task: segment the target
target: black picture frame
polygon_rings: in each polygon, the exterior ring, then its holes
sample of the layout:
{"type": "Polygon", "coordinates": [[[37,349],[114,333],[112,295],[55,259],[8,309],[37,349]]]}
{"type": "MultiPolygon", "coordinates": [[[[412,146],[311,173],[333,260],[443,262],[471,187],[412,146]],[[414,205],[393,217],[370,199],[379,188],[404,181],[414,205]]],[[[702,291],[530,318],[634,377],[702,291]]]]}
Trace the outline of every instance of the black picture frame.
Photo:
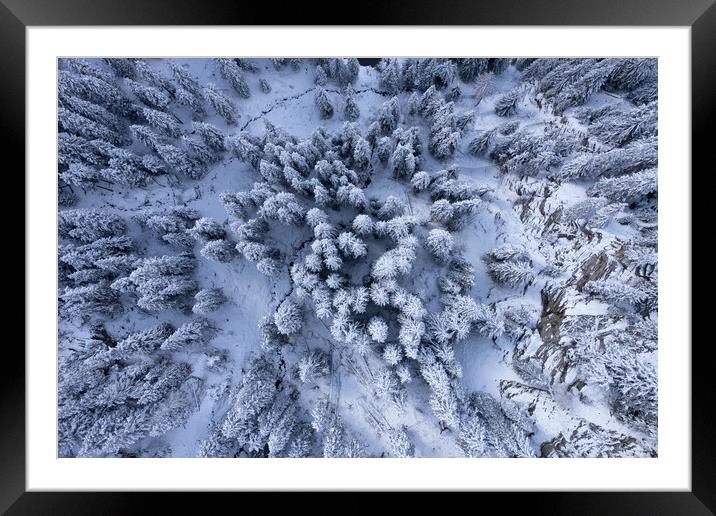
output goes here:
{"type": "MultiPolygon", "coordinates": [[[[711,154],[707,146],[716,103],[716,0],[530,0],[493,0],[482,2],[463,0],[403,0],[388,2],[365,0],[339,22],[328,14],[336,9],[308,10],[303,2],[275,4],[267,2],[244,3],[233,0],[202,2],[187,0],[0,0],[0,68],[2,75],[0,102],[3,156],[17,158],[16,170],[25,165],[25,31],[28,26],[97,25],[279,25],[287,24],[376,25],[548,25],[687,26],[691,28],[692,117],[692,169],[705,168],[711,154]]],[[[714,461],[714,390],[711,381],[710,341],[695,341],[692,350],[692,490],[688,492],[542,493],[479,494],[480,498],[512,509],[523,506],[533,512],[555,514],[710,514],[716,511],[716,479],[714,461]]],[[[25,358],[23,348],[6,341],[0,400],[0,510],[12,514],[129,514],[146,510],[151,500],[160,502],[168,513],[172,506],[189,509],[189,494],[55,493],[25,492],[25,358]]],[[[375,505],[370,496],[351,494],[344,506],[352,512],[364,512],[375,505]]],[[[201,496],[202,511],[225,505],[230,494],[201,496]]],[[[240,493],[250,504],[263,495],[240,493]]],[[[426,507],[424,497],[417,494],[410,499],[426,507]]],[[[33,272],[25,266],[25,277],[33,272]]],[[[689,171],[668,171],[685,175],[689,171]]],[[[693,270],[700,270],[692,259],[693,270]]]]}

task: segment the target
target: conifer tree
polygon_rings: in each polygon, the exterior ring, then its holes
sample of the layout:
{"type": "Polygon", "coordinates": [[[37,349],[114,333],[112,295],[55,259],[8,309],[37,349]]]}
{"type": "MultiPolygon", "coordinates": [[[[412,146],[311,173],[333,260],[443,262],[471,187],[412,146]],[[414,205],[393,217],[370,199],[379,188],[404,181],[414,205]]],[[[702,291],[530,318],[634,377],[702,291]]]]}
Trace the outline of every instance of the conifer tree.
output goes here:
{"type": "Polygon", "coordinates": [[[319,111],[320,117],[323,119],[330,119],[333,115],[334,109],[331,103],[325,90],[320,86],[316,88],[316,93],[314,97],[314,102],[319,111]]]}
{"type": "Polygon", "coordinates": [[[386,59],[381,62],[381,67],[380,84],[382,89],[391,95],[396,95],[401,90],[401,73],[399,59],[386,59]]]}
{"type": "Polygon", "coordinates": [[[175,138],[179,137],[182,133],[180,121],[174,116],[164,112],[148,108],[144,108],[142,112],[149,125],[167,136],[175,138]]]}
{"type": "Polygon", "coordinates": [[[284,335],[289,335],[299,332],[303,324],[303,315],[299,306],[288,299],[286,299],[278,307],[274,316],[274,320],[277,330],[284,335]]]}
{"type": "Polygon", "coordinates": [[[196,302],[192,308],[192,311],[197,314],[206,315],[219,309],[227,300],[220,288],[213,288],[209,289],[203,289],[197,292],[195,296],[196,302]]]}
{"type": "Polygon", "coordinates": [[[327,375],[329,372],[329,364],[327,355],[319,350],[313,350],[304,354],[299,360],[297,366],[298,378],[304,383],[314,383],[317,379],[327,375]]]}
{"type": "Polygon", "coordinates": [[[226,58],[219,58],[215,60],[218,64],[219,70],[222,76],[232,87],[241,98],[249,98],[251,94],[250,89],[240,69],[235,60],[226,58]]]}
{"type": "Polygon", "coordinates": [[[352,87],[350,85],[346,88],[345,97],[344,118],[348,121],[357,121],[360,117],[360,109],[355,99],[355,93],[352,87]]]}
{"type": "Polygon", "coordinates": [[[178,173],[186,176],[192,179],[199,179],[204,176],[207,170],[205,165],[190,156],[183,150],[171,144],[165,145],[158,145],[156,150],[159,155],[167,164],[172,169],[178,173]]]}
{"type": "Polygon", "coordinates": [[[448,261],[452,253],[454,243],[452,235],[447,231],[440,229],[432,229],[429,233],[426,239],[426,246],[433,257],[439,263],[444,263],[448,261]]]}
{"type": "Polygon", "coordinates": [[[516,90],[512,90],[496,101],[494,110],[496,115],[503,117],[513,116],[517,110],[517,105],[520,99],[520,95],[516,90]]]}
{"type": "Polygon", "coordinates": [[[203,97],[210,103],[218,115],[225,119],[229,125],[235,125],[238,121],[238,114],[236,108],[226,95],[219,90],[214,84],[208,84],[203,88],[202,93],[203,97]]]}
{"type": "Polygon", "coordinates": [[[407,177],[411,177],[415,170],[416,166],[416,160],[411,148],[408,145],[398,144],[395,149],[391,157],[391,162],[393,170],[393,176],[397,178],[407,177]]]}
{"type": "Polygon", "coordinates": [[[207,320],[199,318],[188,322],[178,327],[161,345],[161,349],[167,351],[185,351],[192,347],[199,347],[205,344],[210,333],[209,324],[207,320]]]}
{"type": "Polygon", "coordinates": [[[221,262],[230,262],[236,255],[236,251],[234,245],[226,240],[220,239],[210,240],[202,247],[200,252],[205,258],[221,262]]]}

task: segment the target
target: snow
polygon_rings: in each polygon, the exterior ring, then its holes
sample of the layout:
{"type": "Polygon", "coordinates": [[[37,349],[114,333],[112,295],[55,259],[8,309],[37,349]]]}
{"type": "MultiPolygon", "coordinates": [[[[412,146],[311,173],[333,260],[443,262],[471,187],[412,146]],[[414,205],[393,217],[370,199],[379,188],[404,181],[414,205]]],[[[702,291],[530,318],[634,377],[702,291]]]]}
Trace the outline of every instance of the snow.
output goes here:
{"type": "MultiPolygon", "coordinates": [[[[554,278],[542,273],[558,259],[575,265],[615,243],[635,238],[635,229],[612,221],[599,231],[599,241],[547,239],[546,222],[552,213],[586,198],[590,180],[561,182],[544,177],[521,177],[503,173],[492,160],[467,154],[467,144],[483,130],[516,120],[527,133],[541,135],[547,123],[559,123],[560,118],[534,103],[528,93],[521,98],[516,115],[506,119],[493,113],[496,100],[521,82],[521,74],[512,66],[493,80],[493,92],[475,107],[470,84],[459,83],[464,94],[455,102],[456,113],[474,109],[476,122],[463,134],[461,143],[453,158],[440,162],[427,153],[429,123],[420,115],[407,115],[408,91],[397,95],[403,112],[401,127],[420,126],[424,159],[418,168],[432,173],[456,164],[460,180],[489,189],[475,218],[463,229],[455,233],[455,255],[462,255],[475,267],[476,279],[468,295],[480,303],[504,309],[515,304],[529,304],[539,315],[543,311],[542,291],[548,283],[561,282],[574,283],[579,267],[568,267],[554,278]],[[502,243],[522,244],[530,257],[536,279],[523,289],[497,285],[490,276],[482,257],[502,243]],[[538,192],[528,199],[526,191],[538,192]]],[[[308,410],[320,396],[328,395],[349,429],[367,444],[369,456],[387,456],[387,430],[404,426],[418,457],[463,456],[454,430],[442,430],[428,404],[430,391],[415,366],[403,408],[372,395],[374,375],[387,366],[380,357],[381,344],[372,343],[375,352],[361,357],[345,344],[337,343],[329,331],[330,323],[316,318],[306,302],[304,327],[282,352],[288,370],[307,349],[321,349],[330,356],[330,374],[301,388],[300,405],[308,410]]],[[[272,315],[293,290],[286,266],[280,274],[268,278],[242,257],[224,263],[200,258],[198,243],[194,253],[199,259],[194,276],[200,288],[220,288],[229,301],[208,317],[219,331],[208,346],[228,353],[226,370],[215,372],[206,368],[207,354],[197,353],[183,355],[192,364],[192,374],[205,380],[205,394],[185,425],[142,443],[146,450],[168,449],[173,457],[196,457],[200,442],[206,439],[212,426],[220,423],[231,402],[228,392],[215,399],[206,392],[240,385],[248,357],[262,353],[258,323],[265,315],[272,315]]],[[[339,134],[343,125],[343,92],[334,82],[324,87],[334,108],[333,118],[322,120],[314,103],[314,64],[306,59],[297,72],[287,65],[277,71],[268,60],[254,60],[260,73],[243,73],[252,92],[249,99],[238,98],[210,59],[175,59],[203,84],[214,83],[239,107],[238,125],[230,126],[209,107],[207,120],[229,135],[244,130],[260,137],[266,121],[299,138],[309,138],[316,127],[325,127],[330,134],[339,134]],[[267,79],[272,91],[263,94],[258,80],[267,79]]],[[[200,181],[159,176],[144,189],[96,189],[80,197],[74,208],[102,207],[124,216],[129,221],[129,234],[137,243],[141,257],[174,253],[129,218],[141,209],[185,205],[227,227],[231,220],[219,198],[219,193],[249,190],[261,177],[250,165],[226,154],[222,161],[213,165],[200,181]]],[[[441,309],[435,280],[447,267],[436,263],[422,245],[427,232],[440,226],[430,221],[430,192],[414,193],[409,180],[393,178],[390,166],[374,162],[371,181],[364,190],[366,198],[386,199],[390,194],[406,201],[409,213],[425,223],[414,231],[421,243],[411,272],[399,280],[400,285],[417,295],[431,314],[441,309]]],[[[515,398],[522,410],[536,402],[530,417],[535,426],[530,441],[538,455],[540,444],[570,432],[581,419],[627,435],[640,434],[612,417],[604,399],[582,401],[563,385],[556,385],[550,395],[542,392],[524,402],[525,393],[515,398]]],[[[472,331],[465,340],[454,342],[454,355],[462,368],[461,387],[465,393],[483,391],[501,399],[501,383],[523,381],[512,365],[516,342],[506,335],[493,340],[472,331]]],[[[389,96],[382,93],[377,69],[363,66],[353,87],[360,112],[358,127],[364,136],[389,96]]],[[[178,326],[195,316],[174,309],[151,315],[128,303],[124,316],[105,322],[110,335],[124,335],[163,322],[178,326]]],[[[271,221],[270,243],[280,249],[286,263],[297,263],[308,254],[312,233],[308,227],[285,226],[271,221]]],[[[611,304],[587,298],[572,289],[565,301],[569,317],[606,315],[611,304]]],[[[393,244],[383,240],[370,241],[368,254],[353,262],[356,279],[370,272],[370,265],[393,244]]],[[[629,102],[600,91],[589,100],[587,107],[629,102]]],[[[85,330],[75,322],[60,320],[60,332],[80,336],[85,330]]],[[[326,209],[332,221],[349,222],[357,212],[347,209],[340,213],[326,209]]],[[[588,129],[567,111],[565,128],[581,131],[588,129]]],[[[182,107],[173,109],[190,132],[191,113],[182,107]]],[[[164,60],[149,60],[152,69],[167,74],[164,60]]],[[[389,325],[390,342],[396,339],[398,328],[395,323],[389,325]]],[[[531,349],[543,344],[534,329],[531,349]]]]}

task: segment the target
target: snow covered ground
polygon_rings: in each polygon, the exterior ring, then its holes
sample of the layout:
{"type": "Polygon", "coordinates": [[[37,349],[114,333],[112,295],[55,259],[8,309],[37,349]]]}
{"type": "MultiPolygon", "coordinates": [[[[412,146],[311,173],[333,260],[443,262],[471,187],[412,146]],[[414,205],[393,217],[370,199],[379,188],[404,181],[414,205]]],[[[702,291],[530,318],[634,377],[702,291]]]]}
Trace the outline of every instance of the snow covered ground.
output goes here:
{"type": "MultiPolygon", "coordinates": [[[[405,456],[428,457],[493,456],[654,456],[656,452],[656,310],[655,189],[626,183],[614,193],[594,194],[592,188],[606,178],[625,178],[656,166],[630,148],[655,136],[648,128],[648,103],[631,101],[629,95],[651,81],[649,60],[592,60],[587,79],[598,76],[599,86],[585,85],[580,61],[564,68],[560,87],[547,88],[560,62],[538,73],[536,62],[478,59],[466,64],[441,59],[418,70],[437,86],[438,114],[424,114],[429,94],[420,88],[392,88],[391,65],[405,74],[410,62],[385,61],[377,68],[361,65],[350,82],[360,115],[349,132],[345,130],[346,70],[326,59],[278,63],[256,59],[225,65],[242,77],[251,94],[244,99],[213,59],[172,59],[202,87],[211,82],[237,107],[237,122],[231,124],[196,93],[207,114],[201,117],[179,101],[177,78],[168,61],[152,59],[141,64],[88,61],[89,69],[67,62],[60,67],[75,77],[99,76],[142,109],[147,106],[125,78],[165,93],[172,101],[160,110],[178,117],[182,134],[201,142],[191,121],[210,123],[226,136],[242,134],[264,146],[260,158],[280,170],[292,160],[267,149],[266,143],[301,154],[300,142],[317,142],[315,130],[325,128],[329,155],[314,157],[299,179],[329,185],[313,168],[320,159],[336,160],[359,172],[359,179],[341,183],[362,189],[367,206],[341,202],[325,206],[284,179],[270,181],[247,152],[213,149],[201,179],[179,174],[172,164],[138,188],[103,179],[102,170],[119,165],[96,163],[97,179],[73,184],[66,163],[85,158],[60,159],[61,188],[73,190],[75,199],[59,210],[100,209],[125,219],[138,263],[104,280],[114,285],[150,256],[179,255],[135,216],[148,210],[165,213],[175,207],[186,207],[221,224],[232,247],[241,241],[231,224],[264,216],[270,226],[259,242],[280,252],[281,267],[266,276],[240,251],[224,262],[205,258],[201,238],[193,245],[195,289],[220,288],[227,301],[206,316],[212,330],[180,350],[157,345],[138,354],[118,353],[123,338],[166,322],[175,329],[200,317],[191,311],[192,295],[173,308],[147,311],[136,304],[136,291],[122,292],[119,312],[98,313],[88,304],[60,318],[60,382],[61,454],[100,456],[405,456]],[[353,218],[362,212],[378,222],[380,206],[391,196],[402,202],[417,244],[408,272],[394,276],[403,292],[419,300],[418,315],[408,316],[404,298],[382,306],[369,296],[367,307],[356,308],[358,289],[379,283],[374,264],[388,250],[408,244],[375,231],[362,237],[368,251],[353,260],[342,250],[344,289],[331,289],[333,317],[317,317],[310,293],[302,298],[291,268],[309,262],[315,236],[310,223],[283,224],[255,202],[242,219],[227,211],[221,192],[249,192],[257,181],[292,194],[305,211],[319,206],[339,232],[350,231],[353,218]],[[438,277],[447,273],[451,264],[434,260],[424,243],[430,231],[450,225],[435,215],[435,201],[477,200],[453,235],[450,258],[463,257],[474,269],[474,280],[452,298],[439,288],[438,277]],[[398,134],[390,130],[377,135],[390,137],[392,158],[382,163],[371,141],[367,167],[358,163],[356,152],[340,153],[368,136],[393,96],[399,105],[397,128],[416,127],[420,145],[410,144],[418,164],[406,177],[395,177],[398,134]],[[265,316],[272,322],[286,299],[301,306],[300,330],[269,344],[259,325],[265,316]],[[188,363],[191,371],[178,380],[150,380],[129,370],[142,364],[188,363]],[[607,142],[591,128],[609,116],[637,121],[621,142],[607,142]],[[611,152],[611,166],[570,178],[560,172],[578,156],[601,157],[611,152]],[[326,370],[305,384],[295,371],[312,349],[324,353],[326,370]],[[367,351],[357,345],[374,315],[388,321],[388,341],[370,343],[367,351]],[[436,158],[433,150],[441,123],[460,140],[446,157],[436,158]],[[589,93],[558,113],[554,105],[569,88],[589,93]],[[413,322],[422,328],[414,353],[399,332],[413,322]],[[332,328],[341,310],[360,336],[354,338],[332,328]],[[511,90],[518,93],[512,114],[498,117],[496,108],[511,90]],[[315,96],[322,87],[334,111],[330,118],[322,117],[315,96]],[[431,186],[417,192],[409,175],[427,171],[431,186]],[[440,338],[430,319],[443,313],[449,336],[440,338]],[[255,357],[265,357],[273,369],[247,374],[255,357]],[[190,401],[179,395],[191,377],[201,380],[190,401]],[[483,151],[475,151],[471,143],[491,130],[493,135],[483,151]],[[440,171],[448,170],[457,178],[438,193],[440,171]],[[384,348],[393,343],[401,354],[397,362],[386,359],[384,348]],[[152,388],[159,393],[147,404],[135,392],[152,388]],[[101,341],[91,325],[99,321],[111,338],[101,341]],[[472,110],[475,115],[462,127],[456,127],[456,117],[472,110]],[[510,271],[527,267],[529,274],[513,281],[510,271]],[[267,121],[279,131],[267,142],[267,121]],[[255,385],[274,384],[268,395],[255,385]],[[447,94],[453,103],[442,120],[447,94]],[[259,80],[268,82],[271,91],[263,93],[259,80]],[[413,377],[403,384],[401,367],[413,377]],[[93,380],[79,380],[91,367],[93,380]],[[504,259],[494,249],[512,249],[504,259]],[[316,84],[317,74],[326,76],[323,86],[316,84]],[[410,105],[422,101],[416,113],[410,105]]],[[[132,137],[128,125],[139,124],[163,132],[145,116],[121,116],[117,131],[130,137],[123,147],[140,156],[162,154],[132,137]]],[[[60,99],[77,96],[116,113],[116,105],[100,92],[60,82],[60,99]]],[[[60,118],[60,131],[94,142],[98,138],[60,118]]],[[[62,235],[62,252],[92,242],[62,235]]],[[[77,285],[61,273],[61,301],[77,285]]],[[[187,148],[180,138],[164,135],[161,142],[187,148]]],[[[322,285],[331,270],[314,271],[322,285]]],[[[84,105],[86,119],[99,116],[84,105]]],[[[186,155],[201,162],[195,150],[186,155]]]]}

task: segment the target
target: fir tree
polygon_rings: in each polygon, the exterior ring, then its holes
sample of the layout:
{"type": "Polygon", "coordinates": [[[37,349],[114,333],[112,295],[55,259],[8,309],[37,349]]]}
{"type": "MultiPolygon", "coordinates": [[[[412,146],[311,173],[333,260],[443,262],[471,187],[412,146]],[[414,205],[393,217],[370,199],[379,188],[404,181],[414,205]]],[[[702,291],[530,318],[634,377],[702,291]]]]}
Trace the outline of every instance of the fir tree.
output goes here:
{"type": "Polygon", "coordinates": [[[328,76],[324,68],[319,65],[316,69],[314,77],[314,83],[319,86],[325,86],[328,82],[328,76]]]}
{"type": "Polygon", "coordinates": [[[396,95],[401,89],[401,73],[399,59],[387,59],[381,62],[380,87],[390,95],[396,95]]]}
{"type": "Polygon", "coordinates": [[[87,189],[93,188],[100,179],[98,172],[96,169],[81,163],[71,163],[65,171],[60,173],[60,178],[67,184],[87,189]]]}
{"type": "Polygon", "coordinates": [[[402,144],[398,144],[395,149],[391,157],[391,162],[393,170],[393,176],[397,178],[406,177],[411,177],[416,168],[416,160],[410,147],[402,144]]]}
{"type": "Polygon", "coordinates": [[[193,227],[187,232],[196,239],[205,241],[222,239],[226,236],[226,232],[222,226],[214,220],[209,218],[204,217],[196,220],[193,227]]]}
{"type": "Polygon", "coordinates": [[[192,311],[197,314],[204,315],[208,314],[217,310],[227,301],[227,299],[220,288],[212,288],[210,289],[201,289],[195,296],[196,302],[192,308],[192,311]]]}
{"type": "Polygon", "coordinates": [[[192,124],[193,129],[200,137],[205,144],[211,149],[216,152],[220,152],[226,150],[225,141],[225,136],[222,131],[212,124],[194,121],[192,124]]]}
{"type": "Polygon", "coordinates": [[[151,68],[147,62],[143,60],[135,59],[134,63],[138,76],[152,86],[164,92],[173,98],[176,93],[176,88],[171,80],[151,68]]]}
{"type": "Polygon", "coordinates": [[[238,65],[234,59],[220,58],[215,60],[218,64],[219,70],[222,76],[232,87],[241,98],[249,98],[251,94],[250,89],[244,78],[238,65]]]}
{"type": "Polygon", "coordinates": [[[414,173],[411,179],[411,184],[415,192],[418,192],[426,190],[430,184],[431,180],[430,176],[427,172],[423,171],[419,171],[414,173]]]}
{"type": "Polygon", "coordinates": [[[208,84],[203,88],[202,93],[203,97],[210,103],[218,115],[225,119],[229,125],[235,125],[238,121],[238,116],[236,108],[226,95],[219,90],[214,84],[208,84]]]}
{"type": "Polygon", "coordinates": [[[185,303],[188,296],[193,295],[196,290],[196,282],[190,277],[196,265],[195,259],[185,255],[165,256],[146,258],[142,260],[128,278],[139,296],[137,303],[139,307],[152,312],[160,311],[165,309],[182,307],[185,303]]]}
{"type": "Polygon", "coordinates": [[[620,304],[625,303],[628,305],[636,306],[645,301],[647,296],[645,292],[628,284],[617,280],[609,279],[607,280],[596,280],[587,282],[584,287],[585,292],[606,301],[620,304]]]}
{"type": "Polygon", "coordinates": [[[367,215],[363,214],[358,214],[353,221],[352,226],[353,231],[359,236],[364,237],[371,236],[373,232],[373,222],[371,218],[367,215]]]}
{"type": "Polygon", "coordinates": [[[297,371],[299,379],[304,383],[314,383],[317,379],[327,375],[329,372],[329,364],[327,355],[319,350],[313,350],[304,354],[299,360],[297,366],[297,371]]]}
{"type": "Polygon", "coordinates": [[[210,329],[208,321],[200,318],[186,323],[177,328],[161,345],[161,349],[167,351],[185,351],[192,347],[199,347],[205,345],[210,334],[210,329]]]}
{"type": "Polygon", "coordinates": [[[459,143],[461,136],[460,130],[457,126],[454,111],[454,104],[451,102],[440,106],[432,117],[432,122],[429,137],[429,142],[428,147],[431,153],[438,159],[443,159],[452,156],[459,143]]]}
{"type": "Polygon", "coordinates": [[[76,135],[89,140],[100,139],[115,145],[124,143],[124,138],[114,130],[76,113],[62,107],[58,107],[58,114],[59,130],[76,135]]]}
{"type": "Polygon", "coordinates": [[[328,222],[328,215],[322,210],[318,208],[312,208],[306,212],[306,222],[310,227],[315,228],[319,224],[328,222]]]}
{"type": "Polygon", "coordinates": [[[206,172],[206,166],[195,159],[188,156],[186,152],[172,145],[158,145],[156,151],[162,159],[173,169],[177,172],[186,176],[192,179],[200,179],[206,172]]]}
{"type": "Polygon", "coordinates": [[[379,159],[381,163],[387,163],[390,159],[393,152],[393,143],[391,138],[386,136],[381,138],[377,141],[376,148],[376,152],[379,159]]]}
{"type": "Polygon", "coordinates": [[[150,126],[157,129],[161,132],[168,136],[175,138],[179,137],[182,133],[180,122],[176,117],[167,113],[148,108],[144,108],[143,111],[144,116],[150,126]]]}
{"type": "Polygon", "coordinates": [[[314,97],[314,102],[319,111],[320,117],[323,119],[330,119],[333,115],[334,109],[330,101],[326,92],[323,88],[319,86],[316,90],[316,93],[314,97]]]}
{"type": "Polygon", "coordinates": [[[384,343],[387,339],[388,335],[388,327],[386,323],[380,316],[375,316],[370,319],[367,329],[368,333],[373,341],[380,343],[384,343]]]}
{"type": "Polygon", "coordinates": [[[140,142],[150,149],[155,150],[161,145],[165,143],[164,138],[156,133],[147,126],[141,125],[130,125],[130,130],[135,140],[140,142]]]}
{"type": "Polygon", "coordinates": [[[101,106],[74,96],[67,96],[59,99],[62,105],[69,110],[111,130],[118,133],[122,132],[122,126],[117,116],[101,106]]]}
{"type": "Polygon", "coordinates": [[[369,167],[370,163],[371,151],[369,143],[364,138],[359,138],[356,143],[353,154],[353,162],[355,167],[360,170],[365,170],[369,167]]]}
{"type": "Polygon", "coordinates": [[[433,257],[438,263],[446,263],[450,257],[452,253],[454,243],[452,235],[447,231],[439,229],[432,229],[429,233],[426,239],[426,246],[433,257]]]}
{"type": "Polygon", "coordinates": [[[515,114],[517,110],[517,105],[520,99],[520,95],[518,91],[512,90],[496,101],[494,111],[498,116],[505,117],[511,116],[515,114]]]}
{"type": "Polygon", "coordinates": [[[291,225],[298,225],[303,222],[305,215],[304,208],[297,201],[294,195],[286,192],[280,192],[266,199],[262,204],[258,214],[266,219],[274,219],[284,224],[291,225]]]}
{"type": "Polygon", "coordinates": [[[64,292],[60,295],[61,306],[61,310],[67,317],[85,319],[94,314],[107,316],[111,317],[121,311],[121,306],[117,293],[111,289],[106,283],[101,282],[94,284],[72,288],[66,288],[64,292]]]}
{"type": "Polygon", "coordinates": [[[145,186],[149,171],[145,167],[143,159],[136,155],[124,149],[115,149],[111,153],[107,168],[100,171],[101,176],[105,179],[111,182],[132,187],[145,186]]]}
{"type": "Polygon", "coordinates": [[[160,110],[165,110],[171,101],[171,99],[168,94],[156,88],[150,86],[146,86],[127,78],[125,81],[132,93],[143,103],[153,109],[160,110]]]}
{"type": "Polygon", "coordinates": [[[456,60],[457,68],[457,72],[460,79],[461,80],[466,83],[470,83],[474,81],[478,75],[487,71],[489,64],[489,60],[484,58],[463,58],[456,60]]]}
{"type": "Polygon", "coordinates": [[[90,75],[81,75],[64,70],[59,70],[58,75],[58,93],[60,97],[77,96],[85,100],[102,106],[111,112],[118,115],[132,117],[136,116],[135,110],[131,102],[124,95],[121,91],[109,82],[101,78],[90,75]]]}
{"type": "Polygon", "coordinates": [[[201,255],[208,259],[223,262],[229,262],[234,258],[236,254],[234,245],[226,240],[220,239],[208,241],[201,250],[201,255]]]}
{"type": "Polygon", "coordinates": [[[367,254],[367,247],[365,243],[351,232],[344,232],[338,235],[337,243],[338,247],[344,255],[355,259],[363,256],[367,254]]]}
{"type": "Polygon", "coordinates": [[[277,330],[284,335],[289,335],[299,332],[303,324],[303,316],[300,307],[286,298],[278,307],[274,316],[274,320],[277,330]]]}
{"type": "Polygon", "coordinates": [[[357,121],[360,117],[360,109],[355,99],[355,93],[352,87],[348,86],[346,89],[345,98],[344,117],[346,121],[357,121]]]}
{"type": "Polygon", "coordinates": [[[392,133],[397,128],[400,121],[400,105],[397,97],[392,97],[391,99],[382,104],[381,108],[380,108],[378,120],[382,134],[387,135],[392,133]]]}
{"type": "Polygon", "coordinates": [[[119,77],[133,79],[137,77],[137,71],[134,63],[134,59],[120,58],[104,58],[103,61],[111,68],[115,75],[119,77]]]}
{"type": "Polygon", "coordinates": [[[411,442],[404,428],[399,429],[392,429],[388,431],[388,449],[391,456],[397,458],[409,458],[414,456],[414,446],[411,442]]]}
{"type": "Polygon", "coordinates": [[[601,179],[588,190],[589,195],[604,197],[613,202],[637,203],[647,199],[655,198],[658,190],[658,179],[657,169],[649,169],[643,171],[619,177],[601,179]]]}

